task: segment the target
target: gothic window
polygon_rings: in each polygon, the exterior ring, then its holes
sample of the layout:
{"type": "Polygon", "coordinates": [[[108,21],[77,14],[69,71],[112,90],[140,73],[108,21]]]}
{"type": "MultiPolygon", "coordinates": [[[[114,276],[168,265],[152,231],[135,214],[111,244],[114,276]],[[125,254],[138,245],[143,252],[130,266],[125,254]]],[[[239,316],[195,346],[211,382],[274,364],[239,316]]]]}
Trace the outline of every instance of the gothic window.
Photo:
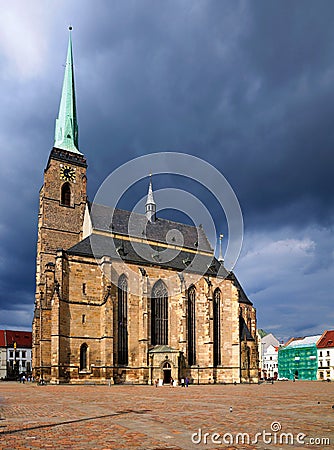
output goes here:
{"type": "Polygon", "coordinates": [[[195,310],[196,306],[195,302],[196,298],[196,291],[194,286],[192,286],[188,289],[187,310],[187,317],[188,339],[188,364],[193,366],[196,362],[196,317],[195,310]]]}
{"type": "Polygon", "coordinates": [[[213,340],[214,366],[217,366],[221,364],[221,329],[220,312],[221,292],[218,288],[214,291],[213,300],[213,340]]]}
{"type": "Polygon", "coordinates": [[[124,274],[119,277],[118,283],[118,365],[128,365],[128,332],[127,327],[128,289],[128,285],[127,278],[124,274]]]}
{"type": "Polygon", "coordinates": [[[167,289],[164,283],[160,280],[155,283],[152,290],[151,301],[151,341],[152,345],[168,345],[168,294],[167,289]]]}
{"type": "Polygon", "coordinates": [[[70,186],[68,182],[64,183],[61,189],[61,204],[65,206],[70,206],[71,204],[71,191],[70,186]]]}
{"type": "Polygon", "coordinates": [[[87,355],[88,347],[85,343],[81,345],[80,350],[80,371],[86,370],[87,368],[87,355]]]}

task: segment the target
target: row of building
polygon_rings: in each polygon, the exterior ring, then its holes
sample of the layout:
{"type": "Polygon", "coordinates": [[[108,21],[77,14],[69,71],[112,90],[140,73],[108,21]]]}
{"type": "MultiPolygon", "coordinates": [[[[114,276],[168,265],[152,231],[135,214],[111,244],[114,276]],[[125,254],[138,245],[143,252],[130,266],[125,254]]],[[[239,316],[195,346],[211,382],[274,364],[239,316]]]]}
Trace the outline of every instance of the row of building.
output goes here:
{"type": "Polygon", "coordinates": [[[32,361],[31,355],[32,349],[32,333],[27,331],[0,330],[0,379],[17,379],[22,373],[30,374],[32,369],[31,361],[32,361]]]}
{"type": "MultiPolygon", "coordinates": [[[[287,379],[291,380],[295,379],[312,380],[334,380],[334,330],[326,330],[322,335],[318,335],[294,338],[283,344],[271,333],[259,338],[259,378],[264,379],[287,379]]],[[[0,379],[17,379],[21,373],[30,374],[32,369],[32,333],[27,331],[0,330],[0,379]]]]}
{"type": "Polygon", "coordinates": [[[292,338],[282,345],[271,333],[259,338],[259,354],[260,378],[265,379],[287,379],[292,380],[296,379],[311,380],[334,380],[334,330],[326,330],[322,335],[318,335],[302,337],[292,338]]]}

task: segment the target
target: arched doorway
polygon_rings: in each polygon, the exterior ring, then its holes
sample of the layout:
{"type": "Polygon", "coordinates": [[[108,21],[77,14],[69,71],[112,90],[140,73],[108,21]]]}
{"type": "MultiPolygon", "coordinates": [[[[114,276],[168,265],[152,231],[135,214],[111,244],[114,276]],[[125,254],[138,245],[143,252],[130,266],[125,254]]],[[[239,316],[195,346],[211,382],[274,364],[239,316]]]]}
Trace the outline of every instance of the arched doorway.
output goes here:
{"type": "Polygon", "coordinates": [[[169,362],[165,362],[163,366],[163,383],[166,384],[170,384],[171,376],[171,364],[169,362]]]}

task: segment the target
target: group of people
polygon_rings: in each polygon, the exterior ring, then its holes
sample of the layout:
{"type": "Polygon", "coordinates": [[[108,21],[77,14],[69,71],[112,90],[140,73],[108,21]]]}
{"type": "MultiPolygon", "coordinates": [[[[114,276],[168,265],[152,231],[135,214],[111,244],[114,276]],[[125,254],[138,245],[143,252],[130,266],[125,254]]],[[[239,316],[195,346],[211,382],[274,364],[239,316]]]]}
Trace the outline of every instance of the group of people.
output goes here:
{"type": "Polygon", "coordinates": [[[19,378],[20,382],[21,383],[25,384],[26,381],[31,382],[35,381],[33,377],[29,375],[26,377],[25,373],[21,374],[19,378]]]}
{"type": "Polygon", "coordinates": [[[190,380],[189,379],[187,376],[184,380],[182,377],[181,382],[181,387],[188,387],[189,385],[190,380]]]}
{"type": "MultiPolygon", "coordinates": [[[[171,377],[170,380],[170,386],[173,387],[180,385],[182,386],[180,387],[188,387],[190,382],[189,378],[188,377],[184,378],[181,379],[180,382],[179,382],[171,377]]],[[[154,383],[155,387],[158,387],[160,383],[159,384],[159,379],[155,379],[154,383]]],[[[162,385],[162,381],[161,379],[161,383],[162,385]]]]}

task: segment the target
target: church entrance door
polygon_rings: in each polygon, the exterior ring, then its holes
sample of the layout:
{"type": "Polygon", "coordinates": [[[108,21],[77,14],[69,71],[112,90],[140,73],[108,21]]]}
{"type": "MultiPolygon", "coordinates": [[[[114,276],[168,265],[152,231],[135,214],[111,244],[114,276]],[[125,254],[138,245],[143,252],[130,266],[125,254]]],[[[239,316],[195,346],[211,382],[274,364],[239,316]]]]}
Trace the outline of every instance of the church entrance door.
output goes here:
{"type": "Polygon", "coordinates": [[[163,383],[165,384],[169,384],[171,379],[171,365],[170,363],[166,361],[163,366],[163,383]]]}
{"type": "Polygon", "coordinates": [[[164,376],[163,380],[164,384],[169,384],[171,379],[171,369],[164,369],[164,376]]]}

